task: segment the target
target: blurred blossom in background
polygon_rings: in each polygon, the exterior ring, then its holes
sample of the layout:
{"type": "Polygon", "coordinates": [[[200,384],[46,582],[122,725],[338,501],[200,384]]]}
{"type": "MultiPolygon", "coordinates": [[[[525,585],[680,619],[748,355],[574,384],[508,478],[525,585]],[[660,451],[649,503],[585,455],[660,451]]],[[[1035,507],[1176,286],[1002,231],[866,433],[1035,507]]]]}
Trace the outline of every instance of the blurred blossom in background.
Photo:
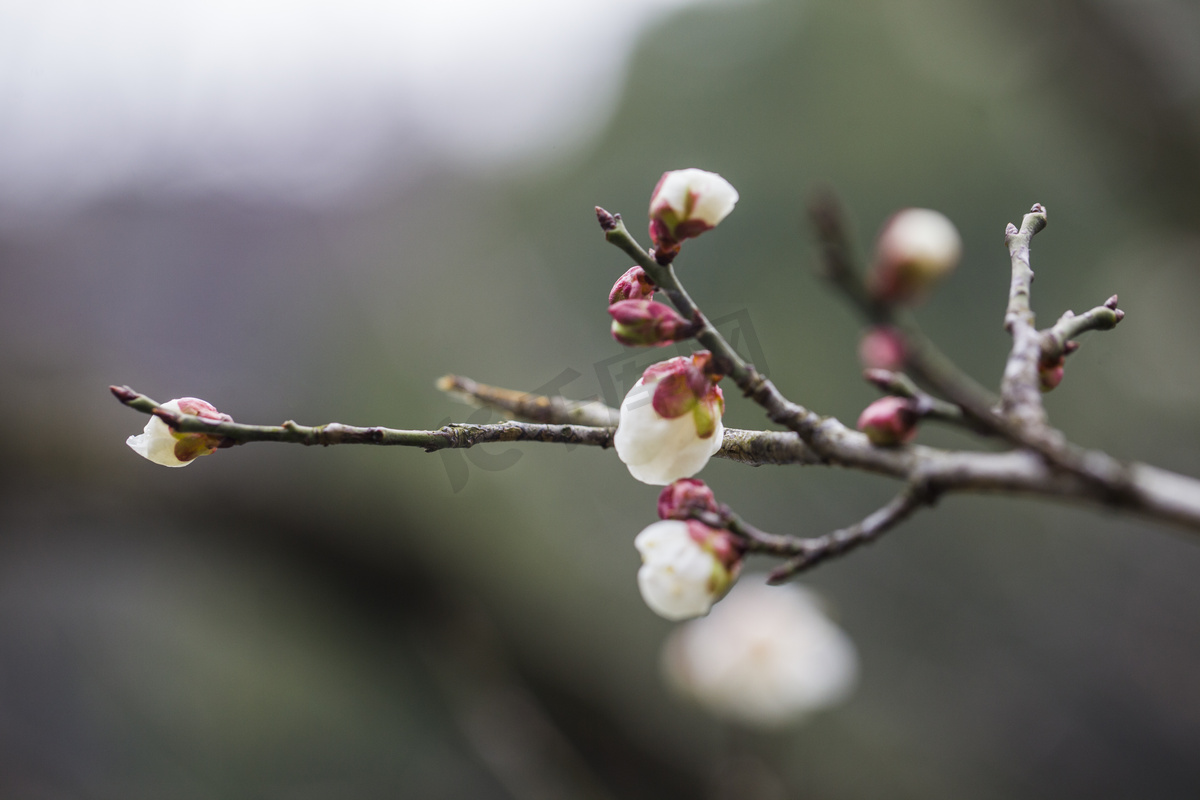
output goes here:
{"type": "Polygon", "coordinates": [[[765,574],[743,576],[733,590],[707,617],[678,626],[669,638],[664,653],[664,669],[669,680],[682,693],[715,715],[750,727],[777,728],[846,699],[855,681],[858,667],[854,646],[844,633],[826,617],[818,598],[798,585],[767,587],[765,574]]]}
{"type": "MultiPolygon", "coordinates": [[[[711,319],[724,320],[790,398],[851,423],[877,395],[859,376],[860,322],[815,277],[803,206],[813,187],[831,185],[853,215],[861,254],[900,207],[937,209],[962,233],[962,262],[916,312],[927,332],[981,382],[996,383],[1009,342],[1000,325],[1008,279],[1003,226],[1040,201],[1051,222],[1033,243],[1034,303],[1043,323],[1118,295],[1129,316],[1115,332],[1087,336],[1046,405],[1052,419],[1079,443],[1200,476],[1200,38],[1200,10],[1189,0],[614,0],[608,3],[0,2],[0,572],[0,797],[43,798],[922,798],[1193,798],[1200,794],[1200,546],[1135,519],[1008,498],[952,497],[871,547],[804,577],[839,612],[835,629],[797,589],[764,589],[749,577],[695,627],[673,627],[639,598],[634,536],[655,519],[656,488],[635,482],[611,450],[506,444],[435,454],[389,448],[250,446],[220,450],[183,471],[159,468],[123,445],[147,423],[105,391],[124,383],[157,399],[198,396],[244,423],[367,424],[414,428],[497,418],[438,393],[433,382],[448,372],[500,386],[618,402],[652,359],[614,343],[604,298],[630,263],[601,239],[592,207],[623,213],[642,240],[650,194],[663,171],[693,167],[720,173],[741,195],[735,212],[683,250],[676,268],[711,319]],[[761,635],[774,611],[724,633],[795,677],[802,646],[826,643],[822,688],[749,704],[714,678],[760,662],[729,647],[692,665],[720,701],[693,704],[662,679],[662,652],[695,651],[757,592],[809,633],[761,635]]],[[[722,500],[762,529],[816,536],[855,522],[893,493],[873,476],[809,468],[749,469],[714,459],[700,474],[722,500]]],[[[763,427],[760,409],[729,396],[725,425],[763,427]]],[[[923,425],[918,443],[984,447],[955,432],[923,425]]]]}

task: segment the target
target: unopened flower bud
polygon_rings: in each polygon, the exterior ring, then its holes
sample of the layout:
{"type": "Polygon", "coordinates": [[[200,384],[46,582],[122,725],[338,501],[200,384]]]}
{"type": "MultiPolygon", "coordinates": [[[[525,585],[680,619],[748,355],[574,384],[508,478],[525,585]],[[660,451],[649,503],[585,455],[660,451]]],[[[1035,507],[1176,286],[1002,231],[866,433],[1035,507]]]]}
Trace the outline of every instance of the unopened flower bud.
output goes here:
{"type": "Polygon", "coordinates": [[[610,305],[623,300],[634,300],[651,299],[657,287],[647,277],[642,267],[634,265],[618,279],[610,291],[609,300],[610,305]]]}
{"type": "Polygon", "coordinates": [[[1060,384],[1064,376],[1065,358],[1061,356],[1049,362],[1043,360],[1039,361],[1038,368],[1039,385],[1042,392],[1050,392],[1060,384]]]}
{"type": "MultiPolygon", "coordinates": [[[[158,464],[170,467],[186,466],[199,456],[211,454],[222,444],[223,437],[199,433],[181,433],[173,431],[163,420],[156,416],[152,416],[142,434],[131,436],[127,439],[127,445],[141,456],[158,464]]],[[[161,404],[163,409],[217,421],[230,422],[233,418],[217,411],[211,404],[197,398],[184,397],[161,404]]]]}
{"type": "Polygon", "coordinates": [[[712,355],[706,351],[700,351],[689,358],[681,357],[658,363],[647,369],[622,402],[614,443],[618,456],[635,479],[652,485],[666,485],[680,478],[690,477],[702,469],[714,453],[721,448],[724,429],[721,419],[724,409],[723,396],[714,376],[705,372],[712,355]]]}
{"type": "Polygon", "coordinates": [[[862,365],[868,369],[883,369],[891,371],[901,370],[904,366],[906,357],[906,346],[901,332],[889,326],[877,326],[868,330],[860,341],[858,352],[862,365]]]}
{"type": "Polygon", "coordinates": [[[929,209],[909,208],[896,213],[886,223],[878,239],[874,264],[868,279],[869,287],[875,298],[888,303],[909,303],[920,299],[930,287],[956,267],[961,256],[962,246],[961,238],[953,223],[941,213],[929,209]]]}
{"type": "Polygon", "coordinates": [[[659,254],[676,252],[683,240],[695,237],[719,224],[733,209],[739,198],[736,189],[720,175],[694,168],[665,172],[653,191],[650,203],[650,236],[659,254]]]}
{"type": "Polygon", "coordinates": [[[795,584],[771,588],[747,575],[707,617],[675,628],[664,649],[663,664],[667,679],[684,695],[716,717],[754,727],[775,728],[801,720],[809,714],[845,700],[853,688],[858,674],[858,658],[852,641],[827,616],[817,596],[795,584]]]}
{"type": "Polygon", "coordinates": [[[617,226],[617,218],[612,214],[601,207],[596,206],[595,211],[598,221],[603,231],[608,232],[615,230],[617,226]]]}
{"type": "Polygon", "coordinates": [[[714,603],[724,596],[736,578],[741,566],[741,548],[736,538],[728,531],[711,528],[695,520],[663,520],[648,526],[635,538],[635,545],[644,561],[638,573],[638,585],[644,600],[655,613],[669,620],[681,620],[706,614],[714,603]]]}
{"type": "Polygon", "coordinates": [[[858,429],[864,433],[872,443],[878,446],[893,446],[911,441],[916,435],[918,417],[910,399],[892,396],[882,398],[869,405],[861,414],[857,424],[858,429]]]}
{"type": "Polygon", "coordinates": [[[617,341],[628,346],[664,346],[692,336],[696,327],[667,305],[649,300],[622,300],[611,305],[608,310],[613,319],[612,334],[617,341]]]}
{"type": "Polygon", "coordinates": [[[712,491],[703,481],[692,478],[682,478],[666,486],[659,495],[657,508],[660,519],[671,519],[684,520],[689,519],[693,510],[706,511],[719,514],[719,509],[712,491]]]}

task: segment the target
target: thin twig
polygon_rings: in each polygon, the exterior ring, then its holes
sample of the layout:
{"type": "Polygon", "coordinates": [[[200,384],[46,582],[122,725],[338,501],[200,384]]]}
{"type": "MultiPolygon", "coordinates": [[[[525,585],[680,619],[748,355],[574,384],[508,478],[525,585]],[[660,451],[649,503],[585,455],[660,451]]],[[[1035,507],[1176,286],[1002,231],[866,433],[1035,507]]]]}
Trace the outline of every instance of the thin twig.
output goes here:
{"type": "Polygon", "coordinates": [[[964,415],[961,407],[939,399],[923,391],[905,374],[877,368],[864,370],[863,378],[886,394],[907,398],[915,401],[913,410],[920,417],[965,427],[977,433],[990,434],[994,432],[964,415]]]}
{"type": "Polygon", "coordinates": [[[1093,330],[1111,330],[1125,317],[1125,312],[1117,307],[1118,301],[1117,295],[1113,295],[1102,305],[1094,308],[1078,316],[1070,311],[1065,312],[1053,326],[1040,332],[1040,357],[1043,362],[1051,362],[1071,352],[1071,348],[1068,343],[1082,333],[1093,330]]]}
{"type": "Polygon", "coordinates": [[[889,503],[854,525],[833,532],[818,538],[801,540],[803,549],[801,553],[773,570],[768,574],[768,584],[779,584],[827,559],[842,555],[865,544],[872,542],[912,514],[920,506],[934,503],[937,495],[925,485],[910,485],[892,499],[889,503]]]}
{"type": "Polygon", "coordinates": [[[618,411],[597,400],[588,402],[569,400],[560,396],[549,397],[483,384],[462,376],[446,375],[439,379],[436,385],[439,390],[472,403],[496,409],[526,421],[544,423],[585,425],[596,427],[613,427],[617,425],[619,417],[618,411]]]}
{"type": "Polygon", "coordinates": [[[819,274],[835,286],[856,308],[869,323],[876,325],[897,325],[896,310],[892,305],[881,302],[870,292],[857,268],[847,230],[845,215],[835,194],[826,188],[813,193],[808,205],[808,212],[822,256],[819,274]]]}
{"type": "Polygon", "coordinates": [[[493,442],[533,441],[591,445],[606,448],[612,446],[613,428],[526,423],[512,421],[491,425],[451,424],[436,430],[403,430],[376,426],[360,427],[334,423],[317,426],[302,426],[290,420],[278,426],[251,425],[205,419],[194,415],[172,411],[127,387],[109,387],[114,395],[127,406],[162,419],[171,429],[183,433],[200,433],[220,437],[233,444],[256,442],[282,442],[309,446],[351,444],[418,447],[428,452],[453,448],[466,448],[493,442]]]}
{"type": "Polygon", "coordinates": [[[743,550],[747,552],[763,553],[783,557],[791,556],[804,550],[806,540],[793,536],[773,534],[765,532],[749,524],[727,506],[721,504],[719,512],[697,509],[691,509],[690,516],[714,528],[724,528],[736,534],[741,541],[743,550]]]}

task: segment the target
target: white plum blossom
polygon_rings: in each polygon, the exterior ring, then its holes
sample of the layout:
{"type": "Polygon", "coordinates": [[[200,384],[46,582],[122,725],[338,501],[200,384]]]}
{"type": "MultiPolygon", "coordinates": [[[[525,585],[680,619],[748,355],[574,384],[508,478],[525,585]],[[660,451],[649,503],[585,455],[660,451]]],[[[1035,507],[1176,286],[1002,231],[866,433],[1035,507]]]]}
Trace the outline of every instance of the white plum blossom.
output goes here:
{"type": "MultiPolygon", "coordinates": [[[[155,463],[170,467],[186,467],[198,456],[211,454],[221,445],[222,438],[201,433],[178,433],[171,430],[164,421],[157,416],[151,416],[142,434],[128,437],[126,444],[138,454],[155,463]]],[[[230,416],[219,412],[211,404],[197,398],[184,397],[171,400],[160,405],[163,409],[180,413],[197,415],[203,418],[221,421],[232,421],[230,416]]]]}
{"type": "Polygon", "coordinates": [[[721,447],[724,430],[721,418],[724,408],[723,394],[703,369],[711,357],[705,350],[689,358],[676,358],[650,366],[622,401],[614,443],[618,456],[636,480],[653,485],[667,485],[675,480],[697,474],[721,447]]]}
{"type": "Polygon", "coordinates": [[[889,302],[906,302],[917,299],[931,286],[955,268],[961,258],[962,240],[956,227],[946,216],[935,210],[919,208],[907,208],[896,213],[886,222],[877,242],[876,258],[870,278],[872,291],[878,297],[889,302]]]}
{"type": "Polygon", "coordinates": [[[694,168],[664,172],[653,192],[650,203],[650,236],[660,250],[677,250],[680,241],[695,237],[719,224],[734,208],[739,198],[738,192],[730,183],[718,174],[694,168]]]}
{"type": "Polygon", "coordinates": [[[741,552],[728,532],[711,528],[695,520],[663,520],[650,525],[637,536],[634,543],[644,561],[638,573],[638,585],[644,601],[655,613],[669,620],[676,621],[704,615],[728,590],[735,579],[741,563],[741,552]]]}
{"type": "Polygon", "coordinates": [[[773,587],[745,578],[707,617],[676,628],[664,647],[663,667],[669,683],[714,716],[753,727],[776,728],[798,721],[810,713],[845,700],[855,684],[858,671],[857,654],[852,642],[824,613],[820,602],[812,593],[796,585],[773,587]]]}

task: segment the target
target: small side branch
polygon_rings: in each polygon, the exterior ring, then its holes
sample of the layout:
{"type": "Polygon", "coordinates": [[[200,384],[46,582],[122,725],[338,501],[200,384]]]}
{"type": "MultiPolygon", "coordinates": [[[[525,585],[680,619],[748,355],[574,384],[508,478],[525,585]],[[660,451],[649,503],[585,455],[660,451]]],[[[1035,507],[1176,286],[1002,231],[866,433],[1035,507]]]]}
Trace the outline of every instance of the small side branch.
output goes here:
{"type": "Polygon", "coordinates": [[[583,425],[595,427],[616,427],[619,417],[618,411],[597,400],[589,402],[569,400],[560,396],[542,396],[484,384],[462,376],[446,375],[439,379],[436,385],[439,390],[463,399],[472,404],[493,408],[510,415],[530,422],[583,425]]]}
{"type": "Polygon", "coordinates": [[[1034,430],[1044,425],[1046,421],[1039,384],[1038,365],[1041,355],[1041,340],[1035,326],[1035,316],[1030,303],[1031,287],[1034,276],[1030,263],[1030,242],[1033,236],[1045,227],[1047,220],[1045,208],[1035,203],[1030,212],[1024,216],[1020,229],[1009,223],[1005,239],[1010,255],[1012,268],[1009,298],[1005,318],[1005,327],[1012,337],[1013,343],[1001,384],[1001,413],[1025,429],[1034,430]]]}
{"type": "Polygon", "coordinates": [[[1118,296],[1113,294],[1103,305],[1094,308],[1078,316],[1070,311],[1065,312],[1053,326],[1040,332],[1040,352],[1042,362],[1052,362],[1073,351],[1072,340],[1085,332],[1093,330],[1111,330],[1125,317],[1125,312],[1118,308],[1118,296]]]}
{"type": "Polygon", "coordinates": [[[877,300],[868,290],[862,276],[856,267],[856,261],[852,254],[844,212],[835,195],[827,189],[815,192],[808,205],[809,218],[815,232],[822,257],[820,275],[834,285],[872,325],[897,325],[894,308],[877,300]]]}
{"type": "Polygon", "coordinates": [[[877,368],[864,370],[863,378],[886,394],[915,400],[914,410],[919,417],[965,427],[974,432],[986,435],[994,432],[965,415],[961,407],[939,399],[923,391],[905,374],[877,368]]]}
{"type": "Polygon", "coordinates": [[[722,504],[718,513],[699,509],[692,509],[691,517],[700,521],[713,528],[721,528],[726,529],[737,535],[741,542],[744,552],[760,553],[783,557],[788,557],[804,551],[806,540],[793,536],[773,534],[765,532],[749,524],[727,506],[722,504]]]}
{"type": "Polygon", "coordinates": [[[918,484],[909,486],[887,504],[856,524],[815,539],[799,540],[802,547],[800,553],[769,573],[768,583],[779,584],[827,559],[841,555],[873,541],[907,518],[920,506],[934,503],[938,495],[927,486],[918,484]]]}

